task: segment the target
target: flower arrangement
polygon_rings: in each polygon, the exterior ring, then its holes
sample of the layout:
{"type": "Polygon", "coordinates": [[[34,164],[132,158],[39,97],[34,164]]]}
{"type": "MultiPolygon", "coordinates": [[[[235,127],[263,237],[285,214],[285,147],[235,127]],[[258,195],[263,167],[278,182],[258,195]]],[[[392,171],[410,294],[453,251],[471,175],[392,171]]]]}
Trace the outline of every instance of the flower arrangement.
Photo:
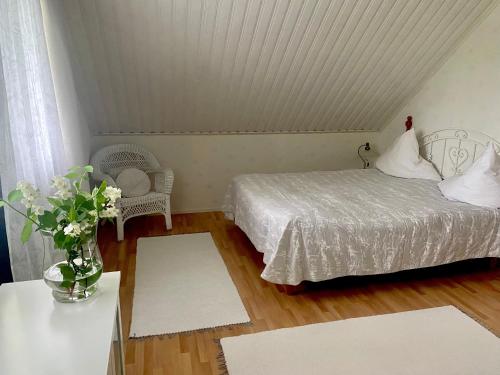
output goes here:
{"type": "Polygon", "coordinates": [[[32,235],[33,231],[38,232],[44,237],[49,237],[53,239],[55,248],[65,252],[65,261],[56,264],[44,272],[44,279],[51,287],[55,286],[59,293],[66,294],[65,298],[74,298],[74,292],[81,292],[85,297],[88,293],[87,289],[95,283],[102,272],[102,263],[96,244],[97,225],[100,219],[111,220],[118,215],[118,210],[115,206],[116,200],[121,197],[121,190],[110,186],[104,181],[90,192],[85,191],[82,187],[82,183],[88,179],[88,174],[93,171],[92,166],[72,167],[65,176],[54,176],[51,186],[55,189],[54,195],[43,198],[39,190],[29,183],[22,181],[17,184],[16,189],[10,192],[6,200],[0,199],[0,207],[6,206],[26,218],[21,234],[21,242],[26,243],[32,235]],[[25,208],[25,213],[15,207],[16,202],[20,202],[25,208]],[[56,284],[49,284],[48,279],[56,284]],[[90,272],[92,279],[87,278],[90,272]]]}

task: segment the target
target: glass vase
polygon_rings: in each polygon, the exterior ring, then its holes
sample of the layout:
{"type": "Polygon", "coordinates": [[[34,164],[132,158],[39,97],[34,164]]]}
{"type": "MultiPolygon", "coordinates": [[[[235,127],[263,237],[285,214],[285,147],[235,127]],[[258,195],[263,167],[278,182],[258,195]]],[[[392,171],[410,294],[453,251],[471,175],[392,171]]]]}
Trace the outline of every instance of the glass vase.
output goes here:
{"type": "Polygon", "coordinates": [[[45,283],[52,289],[52,294],[56,301],[66,303],[78,302],[86,300],[92,296],[97,291],[98,285],[98,281],[102,274],[103,264],[99,248],[95,240],[91,240],[77,249],[67,253],[66,260],[53,264],[45,271],[43,275],[45,283]]]}

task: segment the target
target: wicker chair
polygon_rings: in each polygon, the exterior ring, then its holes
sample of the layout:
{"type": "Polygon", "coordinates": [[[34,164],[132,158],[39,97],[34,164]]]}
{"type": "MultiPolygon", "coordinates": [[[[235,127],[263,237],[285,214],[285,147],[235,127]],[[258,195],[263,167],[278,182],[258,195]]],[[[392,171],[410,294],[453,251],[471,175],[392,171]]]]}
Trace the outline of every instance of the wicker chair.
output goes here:
{"type": "Polygon", "coordinates": [[[94,169],[92,176],[97,183],[106,180],[107,184],[111,186],[116,186],[115,179],[122,170],[129,168],[136,168],[142,170],[150,175],[154,177],[153,190],[143,196],[135,197],[125,197],[117,200],[116,205],[120,212],[117,218],[117,235],[118,241],[123,240],[124,236],[123,228],[126,220],[133,217],[157,213],[164,214],[167,231],[172,228],[170,204],[170,197],[174,179],[174,175],[172,169],[162,169],[154,155],[152,153],[140,146],[132,144],[118,144],[105,147],[94,154],[91,159],[91,163],[94,169]]]}

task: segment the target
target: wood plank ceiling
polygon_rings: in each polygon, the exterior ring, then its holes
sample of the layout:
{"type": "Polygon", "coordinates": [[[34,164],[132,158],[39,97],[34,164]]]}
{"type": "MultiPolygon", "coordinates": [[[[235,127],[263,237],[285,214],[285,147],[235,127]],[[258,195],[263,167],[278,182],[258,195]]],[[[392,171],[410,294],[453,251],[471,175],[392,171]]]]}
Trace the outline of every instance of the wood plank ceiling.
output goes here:
{"type": "Polygon", "coordinates": [[[496,0],[149,0],[65,0],[61,2],[66,16],[67,40],[81,102],[94,134],[123,133],[179,133],[361,131],[379,130],[398,109],[441,64],[479,20],[496,4],[496,0]]]}

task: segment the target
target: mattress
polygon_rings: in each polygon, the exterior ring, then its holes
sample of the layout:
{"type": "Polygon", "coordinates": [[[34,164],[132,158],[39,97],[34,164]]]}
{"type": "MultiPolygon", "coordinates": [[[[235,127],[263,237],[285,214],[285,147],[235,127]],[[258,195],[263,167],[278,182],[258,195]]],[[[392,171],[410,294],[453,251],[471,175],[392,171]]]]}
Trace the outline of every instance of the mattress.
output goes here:
{"type": "Polygon", "coordinates": [[[257,250],[263,253],[265,266],[261,276],[265,280],[279,284],[296,285],[305,280],[320,281],[348,275],[380,274],[444,264],[466,259],[500,256],[500,210],[480,207],[445,199],[440,192],[435,181],[416,179],[404,179],[386,175],[375,169],[362,170],[324,171],[301,173],[263,174],[248,174],[235,177],[228,188],[223,209],[227,218],[233,220],[246,234],[257,250]]]}

